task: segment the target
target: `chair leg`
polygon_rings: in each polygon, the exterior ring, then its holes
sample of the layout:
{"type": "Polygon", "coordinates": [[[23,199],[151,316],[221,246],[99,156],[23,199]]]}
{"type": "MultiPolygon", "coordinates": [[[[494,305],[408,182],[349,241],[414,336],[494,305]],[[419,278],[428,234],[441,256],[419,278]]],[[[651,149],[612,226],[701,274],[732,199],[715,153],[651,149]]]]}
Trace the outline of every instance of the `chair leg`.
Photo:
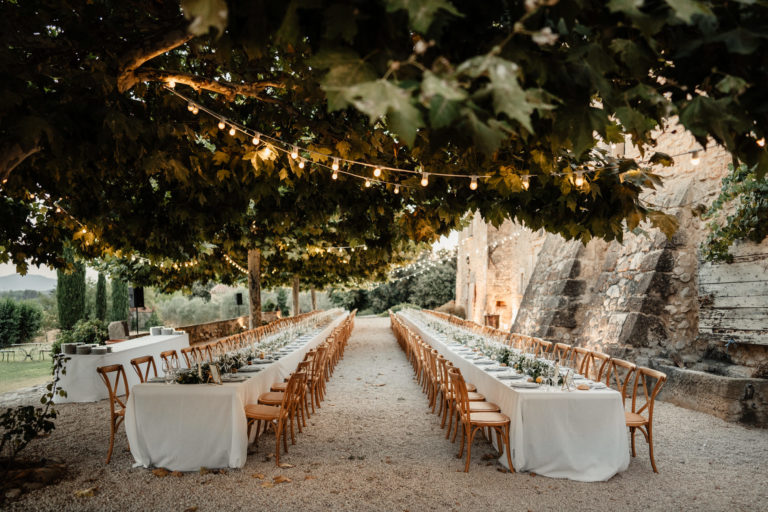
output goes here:
{"type": "Polygon", "coordinates": [[[115,425],[114,418],[112,418],[110,432],[110,439],[107,457],[106,460],[106,464],[109,464],[113,452],[113,448],[116,430],[115,425]]]}
{"type": "Polygon", "coordinates": [[[481,430],[480,426],[473,429],[470,424],[470,430],[468,438],[467,453],[467,457],[465,467],[465,472],[468,472],[469,470],[471,455],[471,449],[473,441],[474,436],[478,430],[481,430]]]}
{"type": "Polygon", "coordinates": [[[631,441],[631,453],[632,457],[636,457],[635,440],[635,435],[636,427],[630,427],[631,441]]]}
{"type": "MultiPolygon", "coordinates": [[[[467,431],[465,426],[462,421],[461,427],[462,433],[462,435],[460,449],[457,458],[461,458],[463,454],[465,439],[467,435],[467,431]]],[[[458,432],[459,428],[459,427],[458,423],[456,427],[456,432],[458,432]]]]}
{"type": "Polygon", "coordinates": [[[649,452],[651,464],[654,472],[658,474],[658,470],[655,463],[654,450],[653,445],[652,428],[650,424],[647,427],[647,435],[649,447],[649,452]]]}
{"type": "Polygon", "coordinates": [[[511,452],[510,429],[510,425],[506,425],[503,429],[504,433],[504,442],[506,454],[508,460],[509,468],[510,472],[515,472],[511,457],[511,452]]]}

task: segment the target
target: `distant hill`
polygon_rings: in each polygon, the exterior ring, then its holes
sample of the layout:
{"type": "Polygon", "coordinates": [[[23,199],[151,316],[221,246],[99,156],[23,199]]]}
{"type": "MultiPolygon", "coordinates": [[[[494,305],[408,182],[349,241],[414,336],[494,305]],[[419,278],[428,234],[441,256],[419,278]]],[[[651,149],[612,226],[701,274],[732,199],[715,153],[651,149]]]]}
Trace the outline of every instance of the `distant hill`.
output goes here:
{"type": "Polygon", "coordinates": [[[45,292],[55,289],[58,280],[53,278],[37,275],[27,275],[23,276],[18,274],[13,274],[0,277],[0,291],[27,290],[31,290],[45,292]]]}

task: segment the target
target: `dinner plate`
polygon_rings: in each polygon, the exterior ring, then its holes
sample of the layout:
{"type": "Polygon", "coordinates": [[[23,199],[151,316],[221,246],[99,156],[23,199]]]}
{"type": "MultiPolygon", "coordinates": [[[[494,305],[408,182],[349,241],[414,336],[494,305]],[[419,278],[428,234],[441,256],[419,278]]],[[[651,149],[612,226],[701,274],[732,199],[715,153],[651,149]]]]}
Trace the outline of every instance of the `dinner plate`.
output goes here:
{"type": "Polygon", "coordinates": [[[484,371],[489,372],[503,372],[508,370],[508,368],[506,367],[495,367],[491,366],[491,367],[484,368],[484,371]]]}
{"type": "Polygon", "coordinates": [[[529,388],[531,389],[536,388],[540,387],[538,386],[540,385],[534,382],[530,382],[523,380],[519,381],[511,381],[507,384],[511,387],[518,388],[529,388]]]}
{"type": "Polygon", "coordinates": [[[247,365],[242,367],[237,371],[240,372],[251,373],[258,372],[262,370],[262,366],[252,365],[247,365]]]}
{"type": "Polygon", "coordinates": [[[153,377],[151,378],[150,378],[145,382],[150,383],[164,383],[165,381],[166,380],[162,377],[153,377]]]}
{"type": "Polygon", "coordinates": [[[261,365],[270,364],[274,361],[271,359],[257,359],[252,361],[252,364],[257,365],[261,365]]]}
{"type": "Polygon", "coordinates": [[[496,375],[496,377],[502,380],[514,380],[523,379],[524,375],[516,373],[506,373],[502,374],[496,375]]]}
{"type": "Polygon", "coordinates": [[[497,364],[497,362],[495,361],[484,359],[480,359],[482,360],[478,360],[474,361],[474,364],[480,366],[485,366],[497,364]]]}
{"type": "Polygon", "coordinates": [[[233,383],[246,381],[247,377],[243,375],[238,375],[234,374],[236,375],[224,375],[220,378],[222,378],[222,382],[233,383]]]}

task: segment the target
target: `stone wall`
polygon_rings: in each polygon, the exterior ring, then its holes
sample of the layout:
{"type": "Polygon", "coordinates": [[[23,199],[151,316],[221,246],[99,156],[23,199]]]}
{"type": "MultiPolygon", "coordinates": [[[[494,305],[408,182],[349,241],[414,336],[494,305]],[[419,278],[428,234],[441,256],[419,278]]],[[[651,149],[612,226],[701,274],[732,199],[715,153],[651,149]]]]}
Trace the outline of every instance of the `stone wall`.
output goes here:
{"type": "MultiPolygon", "coordinates": [[[[248,315],[231,319],[179,327],[176,329],[184,331],[189,335],[190,345],[197,343],[202,343],[234,334],[248,329],[250,320],[248,315]]],[[[280,317],[278,312],[262,312],[262,321],[266,323],[271,322],[280,317]]]]}
{"type": "MultiPolygon", "coordinates": [[[[701,217],[720,191],[722,178],[728,173],[729,154],[715,146],[700,154],[702,163],[695,165],[690,155],[677,156],[673,167],[655,169],[665,183],[658,190],[645,193],[642,198],[648,208],[674,215],[681,226],[671,239],[645,223],[633,232],[626,232],[622,243],[593,240],[586,245],[549,234],[533,233],[510,221],[497,229],[484,225],[477,216],[460,237],[457,294],[470,319],[483,324],[484,314],[501,314],[503,328],[511,325],[513,331],[595,349],[646,364],[656,359],[661,364],[741,378],[768,376],[768,242],[735,249],[736,265],[713,265],[699,261],[699,247],[710,231],[701,217]]],[[[673,125],[657,135],[658,150],[672,155],[698,148],[691,136],[673,125]]],[[[637,150],[627,145],[626,154],[637,158],[637,150]]]]}

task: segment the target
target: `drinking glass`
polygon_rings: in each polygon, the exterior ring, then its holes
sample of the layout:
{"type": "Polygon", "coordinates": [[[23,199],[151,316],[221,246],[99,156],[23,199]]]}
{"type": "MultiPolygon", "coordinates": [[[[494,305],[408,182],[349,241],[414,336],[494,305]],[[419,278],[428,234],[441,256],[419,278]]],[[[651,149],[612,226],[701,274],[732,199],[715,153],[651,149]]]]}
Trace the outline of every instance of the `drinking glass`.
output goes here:
{"type": "Polygon", "coordinates": [[[162,370],[164,373],[164,379],[167,385],[171,382],[173,378],[171,366],[169,364],[168,360],[164,359],[163,358],[162,365],[162,370]]]}

